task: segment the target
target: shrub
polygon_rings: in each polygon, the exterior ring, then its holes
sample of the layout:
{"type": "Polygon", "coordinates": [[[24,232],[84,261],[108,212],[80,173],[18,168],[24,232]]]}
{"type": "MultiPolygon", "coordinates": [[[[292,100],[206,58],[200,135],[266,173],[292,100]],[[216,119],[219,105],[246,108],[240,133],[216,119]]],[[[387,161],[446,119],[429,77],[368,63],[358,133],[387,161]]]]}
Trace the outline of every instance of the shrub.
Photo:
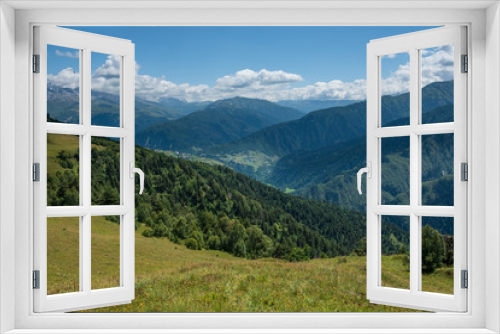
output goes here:
{"type": "Polygon", "coordinates": [[[190,249],[195,250],[199,249],[198,248],[198,243],[196,239],[192,238],[188,238],[185,242],[185,246],[190,249]]]}
{"type": "Polygon", "coordinates": [[[358,241],[356,247],[353,252],[353,255],[358,256],[366,256],[366,245],[367,247],[366,240],[366,236],[358,241]]]}
{"type": "Polygon", "coordinates": [[[426,273],[432,273],[436,269],[442,266],[445,259],[446,253],[446,249],[445,242],[444,238],[439,232],[428,225],[422,228],[422,271],[426,273]]]}

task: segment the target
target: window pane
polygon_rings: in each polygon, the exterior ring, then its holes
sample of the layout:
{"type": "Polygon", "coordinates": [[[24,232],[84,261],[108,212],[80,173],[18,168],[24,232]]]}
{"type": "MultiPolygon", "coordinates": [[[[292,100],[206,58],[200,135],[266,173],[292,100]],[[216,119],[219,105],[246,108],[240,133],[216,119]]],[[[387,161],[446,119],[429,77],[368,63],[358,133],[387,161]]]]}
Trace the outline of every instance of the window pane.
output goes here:
{"type": "Polygon", "coordinates": [[[410,141],[408,136],[404,137],[381,138],[381,142],[382,157],[381,164],[381,190],[382,192],[381,205],[410,205],[409,182],[409,177],[410,173],[409,164],[410,141]]]}
{"type": "Polygon", "coordinates": [[[422,136],[422,167],[421,171],[422,175],[422,205],[450,206],[454,205],[454,148],[454,134],[438,134],[436,135],[426,135],[422,136]]]}
{"type": "Polygon", "coordinates": [[[405,289],[410,289],[410,276],[409,259],[410,241],[409,237],[410,219],[408,216],[382,216],[381,227],[382,236],[381,249],[382,254],[381,265],[381,286],[405,289]]]}
{"type": "Polygon", "coordinates": [[[74,124],[79,124],[80,104],[80,96],[79,92],[80,80],[80,51],[76,49],[61,47],[59,46],[47,45],[47,122],[58,122],[74,124]]]}
{"type": "Polygon", "coordinates": [[[120,205],[120,138],[110,138],[92,137],[91,164],[91,182],[92,196],[91,200],[92,205],[120,205]]]}
{"type": "Polygon", "coordinates": [[[61,218],[47,218],[47,295],[75,292],[79,291],[79,245],[80,217],[63,217],[61,218]]]}
{"type": "Polygon", "coordinates": [[[92,289],[99,289],[116,287],[120,287],[120,228],[121,216],[93,216],[91,220],[91,233],[92,275],[92,289]]]}
{"type": "Polygon", "coordinates": [[[422,291],[450,294],[454,294],[454,218],[448,217],[422,217],[422,291]]]}
{"type": "Polygon", "coordinates": [[[92,99],[91,106],[91,125],[120,127],[120,97],[121,75],[121,57],[118,56],[92,52],[91,59],[92,65],[92,72],[91,95],[92,99]]]}
{"type": "Polygon", "coordinates": [[[79,185],[80,181],[79,174],[79,150],[80,140],[79,136],[56,134],[47,134],[47,206],[74,206],[80,204],[79,195],[79,185]]]}
{"type": "Polygon", "coordinates": [[[454,122],[454,110],[453,106],[454,100],[453,90],[454,80],[454,49],[453,45],[436,47],[420,50],[421,58],[421,78],[422,92],[421,99],[422,124],[449,122],[454,122]]]}
{"type": "Polygon", "coordinates": [[[410,108],[409,93],[410,87],[409,52],[395,54],[389,55],[381,57],[381,126],[385,127],[392,126],[398,126],[409,125],[410,108]]]}

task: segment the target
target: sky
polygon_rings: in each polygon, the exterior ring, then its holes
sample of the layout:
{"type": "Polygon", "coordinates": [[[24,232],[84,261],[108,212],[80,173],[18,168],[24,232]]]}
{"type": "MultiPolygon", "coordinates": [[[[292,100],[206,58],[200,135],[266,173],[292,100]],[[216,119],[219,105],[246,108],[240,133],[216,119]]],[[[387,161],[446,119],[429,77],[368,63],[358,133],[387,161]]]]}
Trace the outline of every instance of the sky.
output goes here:
{"type": "MultiPolygon", "coordinates": [[[[365,98],[366,58],[366,45],[370,40],[427,29],[431,27],[69,27],[74,29],[131,40],[136,46],[136,93],[138,97],[155,101],[165,98],[173,97],[190,102],[195,101],[214,100],[239,96],[268,99],[272,101],[317,99],[322,100],[361,100],[365,98]]],[[[48,50],[49,54],[48,65],[49,80],[59,85],[74,88],[78,83],[78,51],[52,46],[48,50]]],[[[112,93],[118,87],[112,76],[118,74],[119,57],[92,53],[93,88],[112,93]]],[[[408,73],[408,58],[403,55],[391,55],[383,59],[382,78],[388,78],[385,93],[394,94],[404,91],[405,84],[401,82],[408,73]]],[[[441,68],[441,76],[449,78],[449,48],[439,48],[426,53],[432,60],[448,64],[441,68]]],[[[439,69],[430,68],[428,72],[435,76],[439,69]]]]}

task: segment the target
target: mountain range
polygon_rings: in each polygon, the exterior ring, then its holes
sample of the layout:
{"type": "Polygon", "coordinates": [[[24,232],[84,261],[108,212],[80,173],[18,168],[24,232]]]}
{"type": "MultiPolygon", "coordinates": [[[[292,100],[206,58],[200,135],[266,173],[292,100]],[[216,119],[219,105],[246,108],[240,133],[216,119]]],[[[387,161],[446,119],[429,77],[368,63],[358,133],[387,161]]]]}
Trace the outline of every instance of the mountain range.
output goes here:
{"type": "Polygon", "coordinates": [[[202,150],[235,141],[263,128],[302,117],[303,113],[295,109],[281,106],[268,101],[237,97],[231,99],[216,101],[201,111],[195,112],[174,121],[160,122],[137,133],[136,144],[153,149],[163,150],[192,151],[202,150]]]}
{"type": "Polygon", "coordinates": [[[275,103],[283,106],[293,108],[305,113],[309,113],[309,112],[333,107],[344,106],[354,103],[360,102],[356,100],[282,100],[275,103]]]}
{"type": "MultiPolygon", "coordinates": [[[[136,96],[135,103],[135,121],[136,131],[140,131],[154,124],[165,121],[177,119],[185,115],[203,108],[211,102],[199,103],[189,103],[174,99],[166,99],[156,102],[143,99],[136,96]]],[[[51,119],[55,119],[64,123],[79,123],[79,89],[63,88],[49,82],[47,86],[47,111],[51,119]]],[[[120,97],[117,95],[100,92],[93,90],[91,96],[92,124],[106,126],[119,126],[119,109],[120,97]]]]}
{"type": "MultiPolygon", "coordinates": [[[[295,151],[312,150],[357,138],[366,134],[366,100],[341,107],[335,107],[311,112],[300,119],[275,125],[256,132],[240,140],[214,150],[215,153],[243,154],[249,151],[257,151],[270,156],[277,156],[281,157],[295,151]]],[[[422,109],[423,115],[437,107],[453,104],[453,81],[432,83],[422,89],[422,109]]],[[[399,119],[404,120],[409,117],[409,93],[399,95],[382,97],[382,117],[383,125],[399,119]]],[[[400,121],[399,125],[404,125],[400,121]]]]}

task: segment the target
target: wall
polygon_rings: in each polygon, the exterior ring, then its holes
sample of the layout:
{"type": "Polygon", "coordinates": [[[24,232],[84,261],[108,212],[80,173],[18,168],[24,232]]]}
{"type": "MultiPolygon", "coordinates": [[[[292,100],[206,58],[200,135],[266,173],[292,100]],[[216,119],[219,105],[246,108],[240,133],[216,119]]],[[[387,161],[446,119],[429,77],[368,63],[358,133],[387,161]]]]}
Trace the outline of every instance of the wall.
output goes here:
{"type": "Polygon", "coordinates": [[[500,274],[500,247],[498,242],[500,233],[499,223],[500,219],[500,175],[499,171],[500,157],[500,130],[500,116],[499,112],[500,104],[499,85],[500,77],[500,7],[497,3],[487,8],[486,23],[486,69],[489,74],[486,78],[486,120],[486,135],[488,139],[485,144],[486,160],[486,173],[488,180],[486,187],[486,216],[489,221],[486,225],[486,252],[487,256],[497,255],[494,264],[486,266],[486,306],[486,328],[500,333],[500,287],[498,283],[498,278],[500,274]]]}
{"type": "MultiPolygon", "coordinates": [[[[412,323],[417,328],[431,328],[446,326],[457,328],[469,326],[479,328],[484,327],[485,299],[485,276],[485,221],[492,225],[498,224],[500,212],[486,220],[485,213],[485,151],[486,144],[485,135],[485,75],[489,75],[493,85],[488,89],[489,99],[498,97],[498,73],[485,72],[484,36],[485,22],[484,10],[299,10],[272,9],[268,10],[205,10],[193,8],[180,10],[16,10],[16,148],[16,181],[15,185],[16,201],[16,309],[16,325],[20,328],[58,328],[65,331],[69,328],[135,328],[142,319],[151,328],[180,328],[184,327],[217,329],[246,327],[261,328],[312,327],[320,329],[329,327],[350,328],[400,328],[412,323]],[[361,22],[368,25],[381,23],[396,24],[401,22],[440,23],[472,23],[471,37],[473,48],[471,74],[475,97],[470,103],[474,112],[469,127],[473,139],[470,176],[474,181],[474,188],[469,194],[473,204],[469,216],[475,227],[470,236],[475,248],[470,250],[471,278],[475,285],[474,292],[469,288],[473,314],[461,316],[438,314],[428,317],[425,322],[416,323],[417,317],[411,314],[394,316],[385,314],[370,315],[328,314],[309,315],[305,314],[253,315],[198,315],[168,314],[160,316],[138,317],[127,315],[116,315],[111,323],[106,316],[82,317],[60,316],[56,314],[40,317],[30,317],[27,311],[32,309],[32,293],[30,287],[32,233],[30,164],[32,160],[31,143],[31,110],[30,99],[31,85],[29,69],[31,49],[30,38],[31,34],[30,23],[51,24],[58,21],[61,25],[84,24],[169,25],[185,25],[196,24],[216,25],[277,24],[287,25],[346,24],[361,22]]],[[[493,210],[498,207],[500,181],[498,176],[497,181],[488,183],[490,190],[497,191],[497,198],[490,201],[493,210]]],[[[494,8],[490,12],[489,24],[498,28],[498,16],[494,8]]],[[[498,308],[489,312],[489,321],[493,327],[498,320],[498,308]]],[[[489,296],[487,303],[498,306],[498,294],[489,296]]],[[[491,141],[490,149],[499,151],[500,139],[491,141]]],[[[499,127],[498,122],[488,122],[490,133],[499,127]]],[[[490,42],[490,46],[498,45],[498,30],[490,42]]],[[[491,62],[499,62],[498,53],[487,56],[491,62]]],[[[492,234],[488,247],[495,248],[492,240],[498,240],[498,234],[492,234]]],[[[499,100],[488,113],[498,113],[499,100]]],[[[497,173],[499,163],[495,163],[493,172],[497,173]]],[[[495,275],[498,280],[498,271],[491,271],[495,275]]],[[[491,268],[498,268],[498,264],[491,268]]]]}
{"type": "Polygon", "coordinates": [[[0,124],[0,273],[3,273],[0,277],[0,333],[14,328],[14,301],[15,297],[14,290],[15,283],[14,276],[15,269],[12,254],[14,247],[14,224],[9,223],[15,220],[14,190],[15,186],[15,152],[13,143],[14,135],[14,112],[15,108],[14,101],[15,89],[14,91],[15,49],[15,11],[8,5],[0,2],[0,124]]]}

